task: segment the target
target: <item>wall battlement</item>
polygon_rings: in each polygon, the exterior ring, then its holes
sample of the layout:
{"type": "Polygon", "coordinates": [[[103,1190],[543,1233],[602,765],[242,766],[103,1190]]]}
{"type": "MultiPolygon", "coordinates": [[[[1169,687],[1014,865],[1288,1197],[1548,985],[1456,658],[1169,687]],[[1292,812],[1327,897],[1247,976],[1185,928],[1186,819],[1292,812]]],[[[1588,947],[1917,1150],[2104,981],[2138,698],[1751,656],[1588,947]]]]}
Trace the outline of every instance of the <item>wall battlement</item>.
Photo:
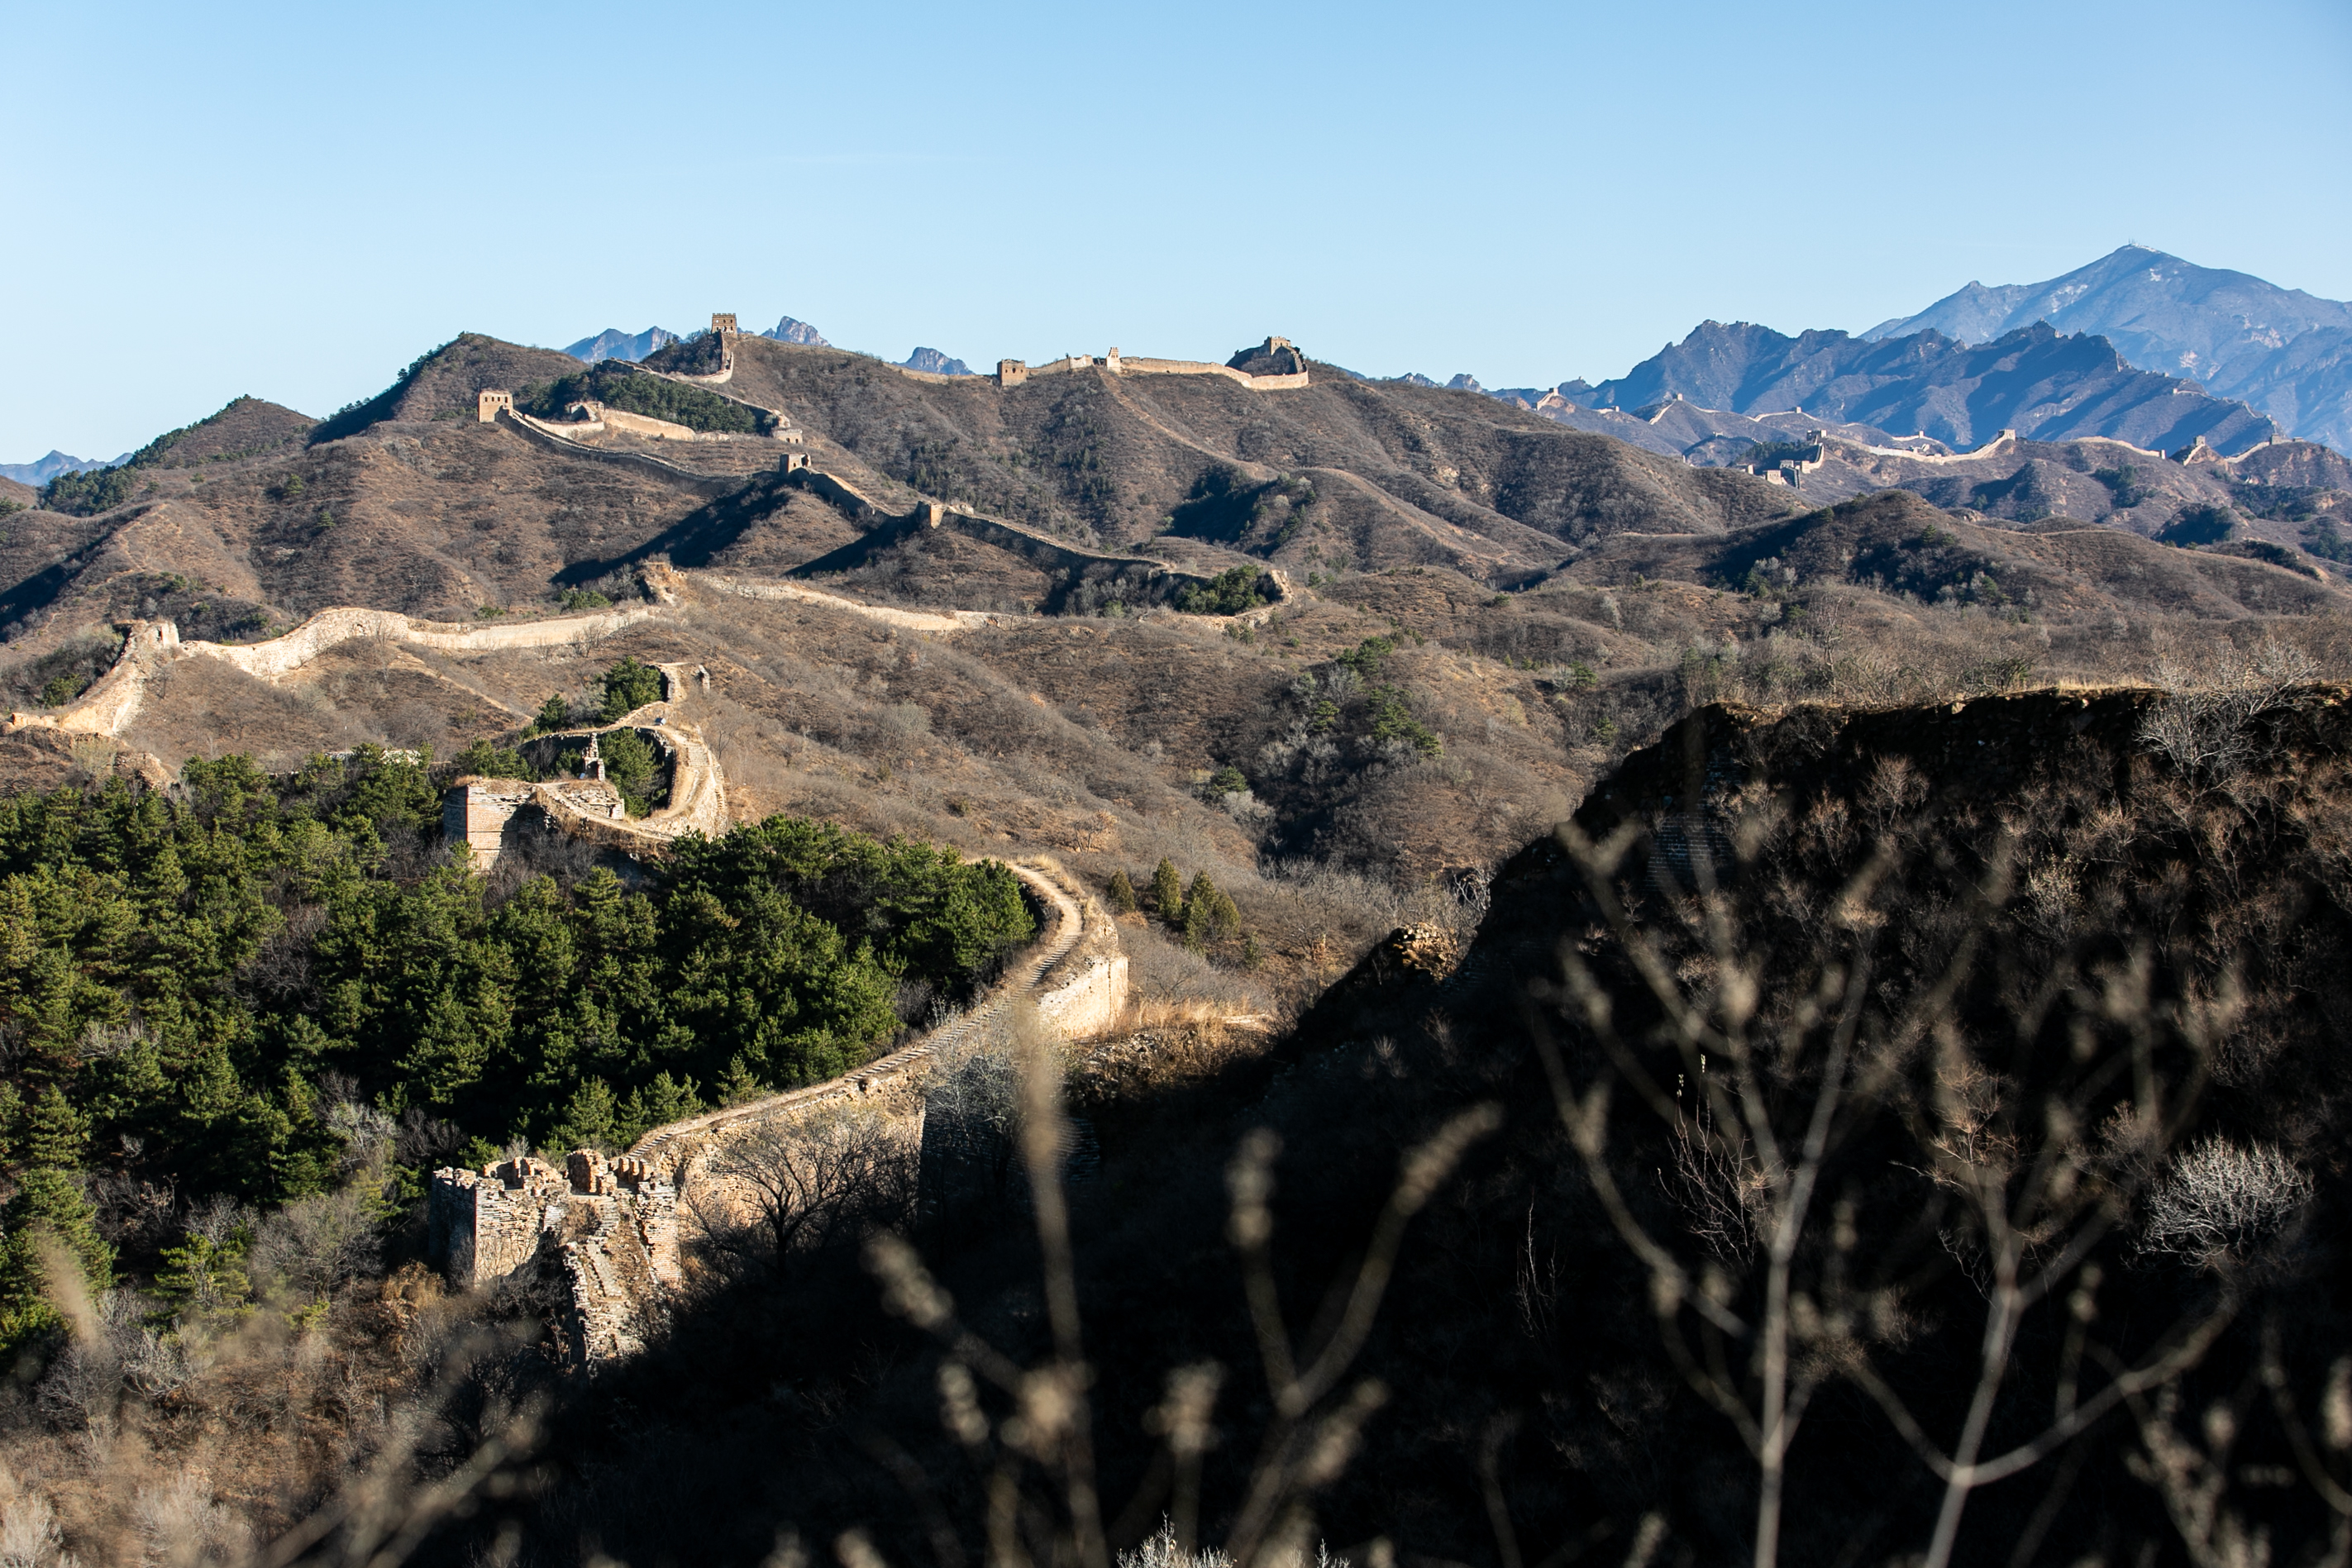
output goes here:
{"type": "MultiPolygon", "coordinates": [[[[1267,349],[1283,350],[1300,368],[1281,373],[1253,374],[1228,365],[1125,355],[1115,346],[1100,358],[1078,353],[1033,367],[1019,360],[999,360],[995,378],[1001,389],[1022,385],[1034,377],[1069,373],[1097,367],[1112,375],[1171,375],[1222,377],[1255,391],[1296,390],[1312,384],[1303,359],[1285,338],[1268,338],[1267,349]]],[[[920,376],[930,381],[968,379],[920,376]]]]}

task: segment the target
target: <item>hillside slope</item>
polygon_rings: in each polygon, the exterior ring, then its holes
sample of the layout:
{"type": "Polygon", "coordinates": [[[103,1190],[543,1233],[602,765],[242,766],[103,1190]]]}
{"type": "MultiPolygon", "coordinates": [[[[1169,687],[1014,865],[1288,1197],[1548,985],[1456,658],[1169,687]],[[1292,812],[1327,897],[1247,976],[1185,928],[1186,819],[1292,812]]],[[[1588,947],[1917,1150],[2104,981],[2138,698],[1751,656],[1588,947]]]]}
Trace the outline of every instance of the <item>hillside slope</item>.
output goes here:
{"type": "Polygon", "coordinates": [[[1609,442],[1580,438],[1531,414],[1470,393],[1360,382],[1323,368],[1308,389],[1260,393],[1215,376],[1114,376],[1098,367],[1002,389],[989,377],[947,385],[915,381],[856,355],[747,338],[739,341],[732,394],[781,410],[838,444],[873,472],[918,491],[1073,537],[1129,549],[1168,531],[1229,543],[1285,563],[1328,559],[1367,566],[1444,561],[1481,574],[1554,564],[1572,546],[1622,528],[1711,531],[1790,510],[1789,502],[1744,476],[1702,472],[1609,442]],[[1315,497],[1293,517],[1268,488],[1286,474],[1309,478],[1315,497]]]}

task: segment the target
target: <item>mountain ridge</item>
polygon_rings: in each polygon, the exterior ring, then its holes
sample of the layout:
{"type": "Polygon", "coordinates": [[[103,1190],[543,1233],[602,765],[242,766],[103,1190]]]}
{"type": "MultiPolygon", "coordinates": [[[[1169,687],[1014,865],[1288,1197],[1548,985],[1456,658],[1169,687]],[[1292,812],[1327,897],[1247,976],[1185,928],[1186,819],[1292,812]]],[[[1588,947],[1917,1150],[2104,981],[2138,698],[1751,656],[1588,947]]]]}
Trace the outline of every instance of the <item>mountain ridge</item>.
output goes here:
{"type": "Polygon", "coordinates": [[[1969,344],[1989,341],[2043,319],[2057,329],[2105,336],[2134,365],[2191,381],[2217,395],[2233,397],[2277,418],[2293,434],[2352,450],[2352,303],[2321,298],[2234,270],[2205,267],[2134,243],[2084,267],[2038,283],[1989,286],[1974,280],[1914,315],[1888,319],[1858,335],[1876,341],[1932,329],[1969,344]]]}
{"type": "Polygon", "coordinates": [[[28,464],[0,464],[0,477],[37,488],[60,475],[115,466],[126,461],[133,454],[126,452],[110,459],[86,459],[73,456],[53,448],[48,454],[28,464]]]}
{"type": "Polygon", "coordinates": [[[592,337],[575,341],[562,351],[591,364],[612,359],[637,361],[662,348],[679,340],[680,335],[655,325],[634,336],[611,327],[592,337]]]}
{"type": "Polygon", "coordinates": [[[1812,329],[1791,337],[1755,324],[1706,322],[1622,377],[1598,384],[1563,383],[1560,397],[1585,407],[1644,410],[1678,399],[1741,413],[1800,412],[1906,435],[1917,433],[1958,448],[1973,448],[2008,427],[2038,441],[2107,436],[2161,450],[2187,447],[2200,436],[2216,450],[2232,455],[2285,434],[2272,418],[2163,373],[2136,369],[2106,339],[2086,335],[2065,336],[2040,321],[1982,345],[1967,345],[1932,328],[1899,338],[1866,340],[1835,329],[1812,329]]]}

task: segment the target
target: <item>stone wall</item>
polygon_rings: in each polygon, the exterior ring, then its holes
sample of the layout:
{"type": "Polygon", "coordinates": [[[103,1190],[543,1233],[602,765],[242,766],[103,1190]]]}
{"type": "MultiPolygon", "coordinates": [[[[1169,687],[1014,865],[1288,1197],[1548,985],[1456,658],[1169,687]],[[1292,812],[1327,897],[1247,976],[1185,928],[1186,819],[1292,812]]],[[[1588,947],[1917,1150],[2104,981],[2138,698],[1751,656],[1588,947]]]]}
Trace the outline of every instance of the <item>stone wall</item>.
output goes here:
{"type": "Polygon", "coordinates": [[[613,408],[598,402],[587,402],[572,406],[586,414],[588,420],[603,427],[651,439],[690,442],[705,439],[730,439],[723,434],[709,436],[679,423],[613,408]]]}
{"type": "MultiPolygon", "coordinates": [[[[793,569],[796,572],[835,570],[831,564],[852,551],[860,552],[931,529],[947,528],[1012,552],[1053,571],[1081,571],[1089,567],[1142,570],[1152,577],[1201,584],[1210,580],[1199,573],[1182,570],[1155,558],[1088,550],[1019,524],[963,511],[939,502],[921,501],[903,516],[888,513],[850,486],[823,471],[804,468],[791,476],[795,481],[827,499],[869,530],[858,543],[793,569]]],[[[1287,599],[1287,591],[1277,576],[1277,587],[1287,599]]]]}
{"type": "MultiPolygon", "coordinates": [[[[690,832],[720,837],[733,825],[721,769],[697,729],[673,720],[667,700],[635,711],[616,725],[550,733],[534,740],[551,745],[627,728],[666,754],[670,771],[670,800],[644,818],[627,818],[620,794],[602,781],[562,779],[536,783],[462,777],[450,785],[444,797],[444,841],[464,838],[474,852],[476,870],[486,872],[497,862],[509,821],[527,805],[539,808],[553,826],[584,841],[633,854],[663,854],[673,840],[690,832]]],[[[677,695],[676,672],[665,670],[665,681],[677,695]]]]}
{"type": "Polygon", "coordinates": [[[210,644],[183,643],[175,622],[139,621],[116,623],[125,639],[115,664],[77,699],[54,714],[26,711],[11,712],[6,722],[8,729],[46,728],[78,734],[115,737],[127,727],[143,703],[145,683],[151,669],[179,655],[184,648],[201,649],[210,644]]]}
{"type": "Polygon", "coordinates": [[[467,779],[454,783],[445,793],[443,804],[443,834],[445,841],[454,844],[462,840],[469,846],[476,866],[486,873],[499,857],[508,823],[519,810],[533,802],[537,787],[521,781],[467,779]]]}
{"type": "Polygon", "coordinates": [[[644,1161],[583,1149],[568,1154],[562,1170],[531,1155],[491,1164],[478,1170],[447,1167],[436,1171],[428,1197],[428,1251],[457,1289],[476,1290],[497,1284],[538,1261],[562,1267],[570,1286],[571,1347],[576,1364],[593,1365],[642,1350],[647,1334],[665,1316],[667,1296],[682,1283],[676,1189],[644,1161]]]}
{"type": "Polygon", "coordinates": [[[693,1216],[743,1218],[751,1195],[735,1189],[713,1159],[751,1136],[769,1141],[778,1157],[792,1159],[793,1146],[778,1133],[822,1140],[845,1117],[878,1127],[913,1170],[926,1131],[923,1072],[934,1055],[984,1038],[1012,1007],[1034,1003],[1039,1019],[1067,1033],[1109,1028],[1125,1009],[1127,967],[1114,925],[1097,901],[1057,863],[1041,861],[1013,869],[1048,908],[1048,928],[979,1005],[887,1057],[824,1084],[788,1092],[654,1129],[624,1156],[573,1150],[561,1168],[530,1155],[473,1169],[437,1169],[428,1197],[430,1256],[461,1291],[490,1287],[533,1265],[562,1267],[567,1285],[572,1354],[579,1364],[592,1368],[642,1350],[683,1281],[681,1195],[693,1216]]]}
{"type": "Polygon", "coordinates": [[[1101,904],[1057,862],[1041,860],[1032,869],[1055,884],[1077,908],[1078,938],[1072,947],[1041,977],[1035,1004],[1039,1017],[1067,1038],[1083,1039],[1111,1032],[1125,1017],[1129,998],[1129,962],[1119,941],[1117,925],[1101,904]]]}
{"type": "Polygon", "coordinates": [[[786,581],[740,579],[726,574],[697,572],[692,580],[719,591],[751,599],[796,601],[846,612],[904,630],[945,634],[978,628],[1008,624],[1022,618],[1002,612],[961,611],[917,612],[865,603],[786,581]]]}
{"type": "MultiPolygon", "coordinates": [[[[1112,374],[1216,376],[1256,391],[1295,390],[1311,385],[1311,376],[1306,371],[1276,375],[1253,375],[1223,364],[1122,355],[1115,347],[1100,360],[1086,355],[1074,355],[1033,367],[1015,360],[999,361],[996,380],[1001,388],[1024,384],[1032,377],[1068,373],[1098,366],[1112,374]]],[[[896,368],[914,379],[939,382],[972,380],[932,375],[896,368]]]]}
{"type": "Polygon", "coordinates": [[[701,1158],[713,1139],[723,1139],[730,1129],[804,1114],[810,1107],[835,1099],[904,1093],[932,1056],[973,1039],[1016,999],[1030,1002],[1066,1032],[1090,1032],[1125,1011],[1128,967],[1118,945],[1117,927],[1101,908],[1056,862],[1042,859],[1010,868],[1046,907],[1050,923],[1035,946],[1013,964],[982,1003],[879,1061],[827,1083],[783,1092],[648,1132],[630,1152],[674,1179],[701,1158]],[[1066,962],[1075,952],[1084,956],[1075,968],[1066,962]]]}
{"type": "MultiPolygon", "coordinates": [[[[563,434],[563,426],[509,413],[501,422],[504,427],[543,447],[597,462],[631,466],[657,474],[712,497],[731,494],[741,486],[742,476],[702,474],[669,462],[652,454],[623,448],[598,447],[563,434]]],[[[705,378],[670,377],[682,382],[696,382],[705,378]]]]}

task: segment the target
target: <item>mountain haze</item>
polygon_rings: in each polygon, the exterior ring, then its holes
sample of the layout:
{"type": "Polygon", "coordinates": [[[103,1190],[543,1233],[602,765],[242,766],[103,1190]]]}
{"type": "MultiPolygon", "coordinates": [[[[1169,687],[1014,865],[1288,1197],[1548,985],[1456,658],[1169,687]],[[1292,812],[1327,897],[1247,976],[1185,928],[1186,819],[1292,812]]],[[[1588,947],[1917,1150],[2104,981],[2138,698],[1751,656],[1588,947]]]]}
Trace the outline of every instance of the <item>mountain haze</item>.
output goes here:
{"type": "Polygon", "coordinates": [[[596,335],[571,344],[562,351],[592,364],[611,359],[637,361],[661,348],[678,340],[679,335],[656,326],[632,336],[615,329],[607,329],[596,335]]]}
{"type": "Polygon", "coordinates": [[[37,487],[64,473],[74,473],[111,466],[126,460],[131,454],[126,453],[111,459],[83,459],[53,450],[43,457],[28,464],[0,464],[0,476],[21,484],[37,487]]]}
{"type": "Polygon", "coordinates": [[[963,361],[948,356],[941,350],[926,347],[917,347],[906,361],[900,361],[902,368],[929,373],[957,376],[969,376],[974,373],[963,361]]]}
{"type": "Polygon", "coordinates": [[[1969,344],[1986,343],[2043,320],[2063,331],[2104,335],[2134,365],[2192,381],[2217,395],[2240,399],[2273,415],[2294,434],[2352,450],[2352,303],[2326,299],[2233,270],[2202,267],[2151,248],[2129,244],[2083,268],[2038,283],[1992,286],[1973,281],[1916,315],[1883,322],[1861,335],[1870,340],[1898,338],[1931,329],[1969,344]]]}
{"type": "Polygon", "coordinates": [[[2239,453],[2284,433],[2267,417],[2177,378],[2135,368],[2104,338],[2063,335],[2040,321],[1975,347],[1930,329],[1899,338],[1867,340],[1834,330],[1805,332],[1792,338],[1755,324],[1709,322],[1618,379],[1592,386],[1573,382],[1559,387],[1561,397],[1584,407],[1643,410],[1676,399],[1747,414],[1795,411],[1905,435],[1919,433],[1959,449],[1978,446],[2006,427],[2042,442],[2103,435],[2164,451],[2187,446],[2200,436],[2220,452],[2239,453]]]}

